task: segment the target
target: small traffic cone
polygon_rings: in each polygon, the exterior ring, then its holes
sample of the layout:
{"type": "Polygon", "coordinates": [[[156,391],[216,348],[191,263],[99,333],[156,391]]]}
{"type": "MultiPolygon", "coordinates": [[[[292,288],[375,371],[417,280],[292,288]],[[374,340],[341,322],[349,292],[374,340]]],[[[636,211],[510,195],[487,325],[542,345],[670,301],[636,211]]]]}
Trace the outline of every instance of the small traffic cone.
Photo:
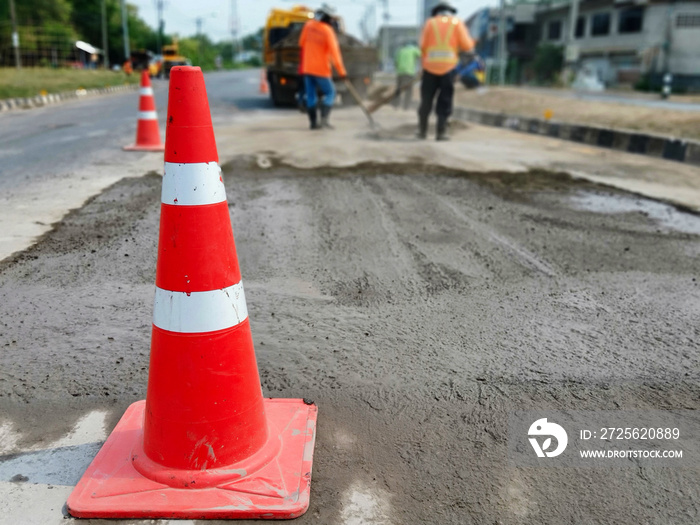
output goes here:
{"type": "Polygon", "coordinates": [[[164,151],[165,147],[161,140],[160,136],[154,96],[148,71],[144,70],[141,75],[139,109],[137,123],[136,142],[131,145],[122,147],[125,151],[164,151]]]}
{"type": "Polygon", "coordinates": [[[263,399],[253,345],[245,298],[203,77],[199,67],[176,66],[171,72],[154,312],[147,398],[130,406],[68,499],[67,506],[71,515],[82,518],[161,518],[204,519],[257,518],[280,519],[297,517],[308,509],[317,411],[314,403],[300,399],[263,399]]]}
{"type": "Polygon", "coordinates": [[[265,69],[262,69],[261,72],[260,83],[259,88],[260,94],[265,94],[265,95],[269,94],[269,88],[268,83],[266,78],[265,69]]]}

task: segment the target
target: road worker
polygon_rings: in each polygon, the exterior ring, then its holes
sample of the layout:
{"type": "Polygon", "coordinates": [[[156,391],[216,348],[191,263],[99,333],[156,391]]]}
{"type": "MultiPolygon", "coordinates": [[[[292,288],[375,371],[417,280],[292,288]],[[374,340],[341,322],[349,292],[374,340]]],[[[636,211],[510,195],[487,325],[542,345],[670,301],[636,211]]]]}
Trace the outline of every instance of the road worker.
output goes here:
{"type": "Polygon", "coordinates": [[[431,17],[427,20],[422,32],[421,45],[423,73],[421,87],[421,102],[418,113],[419,117],[418,137],[424,139],[427,135],[429,116],[432,110],[434,100],[437,94],[436,112],[437,116],[437,140],[449,140],[446,133],[448,119],[452,112],[454,91],[455,69],[458,64],[460,51],[466,52],[474,49],[474,44],[463,22],[456,15],[457,9],[448,2],[440,2],[431,10],[431,17]]]}
{"type": "Polygon", "coordinates": [[[405,111],[409,109],[412,99],[414,78],[416,74],[416,62],[421,59],[421,50],[412,41],[406,41],[397,51],[395,57],[395,67],[397,76],[396,97],[394,101],[395,108],[401,105],[405,111]]]}
{"type": "Polygon", "coordinates": [[[315,18],[306,22],[300,36],[299,44],[301,49],[301,55],[302,73],[304,77],[307,109],[311,129],[332,128],[329,122],[329,118],[336,94],[332,76],[331,64],[343,80],[347,75],[343,62],[338,42],[333,26],[335,10],[325,4],[317,10],[315,18]],[[320,104],[321,121],[319,126],[317,118],[318,108],[318,90],[323,94],[320,104]]]}

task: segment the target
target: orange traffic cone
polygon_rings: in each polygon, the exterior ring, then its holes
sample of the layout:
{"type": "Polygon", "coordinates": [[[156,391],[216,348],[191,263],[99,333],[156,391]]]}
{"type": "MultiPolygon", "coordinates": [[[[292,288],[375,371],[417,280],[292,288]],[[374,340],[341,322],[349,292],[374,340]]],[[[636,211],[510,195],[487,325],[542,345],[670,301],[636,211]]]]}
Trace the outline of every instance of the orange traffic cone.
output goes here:
{"type": "Polygon", "coordinates": [[[264,68],[261,71],[260,83],[259,88],[260,94],[269,94],[269,88],[264,68]]]}
{"type": "Polygon", "coordinates": [[[131,145],[123,147],[124,150],[135,151],[163,151],[165,147],[161,140],[159,130],[154,96],[148,72],[144,70],[141,75],[139,108],[137,124],[136,142],[131,145]]]}
{"type": "Polygon", "coordinates": [[[69,514],[82,518],[193,518],[296,518],[308,509],[317,411],[315,404],[301,399],[263,399],[256,362],[245,299],[203,77],[200,68],[180,66],[171,71],[153,327],[147,398],[130,406],[68,499],[69,514]]]}

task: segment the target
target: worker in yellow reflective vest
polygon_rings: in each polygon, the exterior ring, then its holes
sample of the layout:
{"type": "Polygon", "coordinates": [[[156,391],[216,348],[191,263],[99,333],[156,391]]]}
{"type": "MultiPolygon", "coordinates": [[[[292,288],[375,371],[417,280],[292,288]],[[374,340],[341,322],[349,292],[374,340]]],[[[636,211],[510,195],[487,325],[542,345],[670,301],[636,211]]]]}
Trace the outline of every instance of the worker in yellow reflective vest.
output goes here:
{"type": "Polygon", "coordinates": [[[440,2],[431,10],[431,17],[427,20],[422,32],[421,45],[423,73],[421,87],[421,102],[418,113],[419,117],[419,125],[418,138],[426,139],[429,117],[437,94],[436,112],[437,118],[437,140],[449,140],[446,132],[448,119],[452,112],[454,91],[455,69],[459,61],[459,53],[470,51],[475,47],[465,25],[456,15],[457,9],[448,2],[440,2]]]}

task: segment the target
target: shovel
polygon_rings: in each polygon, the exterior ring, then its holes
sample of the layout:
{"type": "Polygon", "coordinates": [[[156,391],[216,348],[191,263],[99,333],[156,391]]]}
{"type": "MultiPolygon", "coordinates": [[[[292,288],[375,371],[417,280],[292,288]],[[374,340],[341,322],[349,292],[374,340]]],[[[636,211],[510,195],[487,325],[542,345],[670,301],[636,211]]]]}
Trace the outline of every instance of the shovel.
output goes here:
{"type": "Polygon", "coordinates": [[[346,78],[344,80],[345,85],[352,96],[356,102],[360,107],[368,119],[370,123],[371,129],[377,129],[377,125],[373,119],[371,115],[365,106],[359,94],[351,82],[346,78]]]}
{"type": "Polygon", "coordinates": [[[422,77],[420,73],[409,82],[401,86],[397,89],[395,88],[391,90],[391,92],[372,104],[368,109],[369,114],[373,113],[386,104],[394,100],[400,93],[406,89],[412,88],[414,85],[420,81],[422,77]]]}

